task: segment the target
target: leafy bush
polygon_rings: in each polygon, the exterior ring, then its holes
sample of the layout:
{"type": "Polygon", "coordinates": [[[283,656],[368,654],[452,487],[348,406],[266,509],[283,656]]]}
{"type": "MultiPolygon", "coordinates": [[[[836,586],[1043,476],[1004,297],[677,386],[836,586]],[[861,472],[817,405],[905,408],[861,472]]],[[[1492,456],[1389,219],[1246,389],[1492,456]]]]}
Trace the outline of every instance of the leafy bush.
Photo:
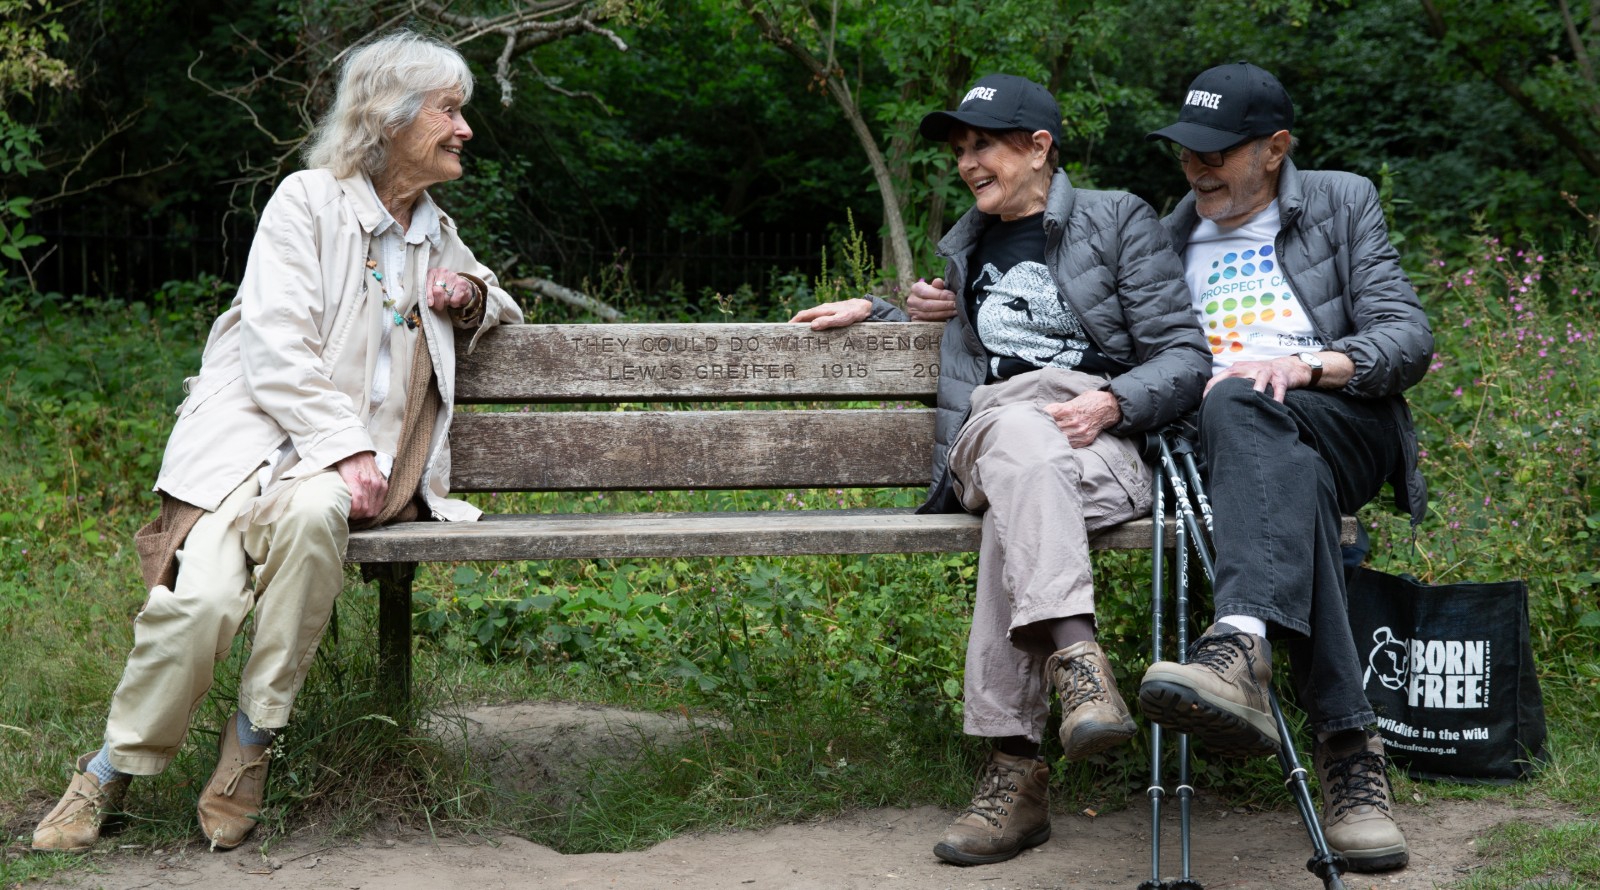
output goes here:
{"type": "Polygon", "coordinates": [[[1547,692],[1555,691],[1555,708],[1577,707],[1583,720],[1600,719],[1600,510],[1600,459],[1593,442],[1600,425],[1600,356],[1595,318],[1578,310],[1594,301],[1595,273],[1576,251],[1557,257],[1483,236],[1473,256],[1436,259],[1422,286],[1438,342],[1429,376],[1408,395],[1417,422],[1423,467],[1430,483],[1430,520],[1417,531],[1414,550],[1406,523],[1371,507],[1367,520],[1374,531],[1373,559],[1381,568],[1411,572],[1429,581],[1527,579],[1535,646],[1547,692]]]}

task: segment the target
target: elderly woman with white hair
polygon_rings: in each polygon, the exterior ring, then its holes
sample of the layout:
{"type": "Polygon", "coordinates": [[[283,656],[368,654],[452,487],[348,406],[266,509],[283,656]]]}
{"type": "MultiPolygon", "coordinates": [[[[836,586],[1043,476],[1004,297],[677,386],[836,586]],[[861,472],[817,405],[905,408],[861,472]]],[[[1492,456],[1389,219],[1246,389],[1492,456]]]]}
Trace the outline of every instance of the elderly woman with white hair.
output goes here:
{"type": "Polygon", "coordinates": [[[107,814],[118,809],[133,776],[160,773],[179,750],[220,660],[254,608],[254,635],[238,687],[237,709],[220,732],[219,762],[197,801],[199,826],[214,850],[240,845],[258,822],[275,734],[286,724],[343,583],[342,561],[349,530],[417,516],[453,521],[477,519],[478,510],[447,495],[456,329],[476,330],[522,320],[516,305],[461,241],[426,189],[462,175],[461,151],[473,134],[461,112],[473,89],[465,59],[445,42],[401,31],[358,46],[345,59],[334,103],[307,145],[307,169],[286,177],[264,209],[237,297],[213,325],[197,376],[190,378],[155,486],[162,499],[161,515],[136,536],[149,597],[135,619],[133,650],[112,698],[102,748],[80,758],[66,795],[32,835],[34,850],[72,852],[92,847],[107,814]]]}

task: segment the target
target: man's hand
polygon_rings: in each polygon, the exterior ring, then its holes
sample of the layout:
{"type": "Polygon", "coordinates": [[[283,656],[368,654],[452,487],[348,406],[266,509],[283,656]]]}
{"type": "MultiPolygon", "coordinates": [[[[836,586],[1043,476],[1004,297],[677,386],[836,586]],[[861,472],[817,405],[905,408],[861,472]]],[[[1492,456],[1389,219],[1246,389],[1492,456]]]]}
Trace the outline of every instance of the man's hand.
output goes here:
{"type": "Polygon", "coordinates": [[[1119,405],[1114,395],[1104,390],[1097,390],[1082,394],[1064,403],[1053,403],[1043,406],[1043,410],[1054,419],[1059,429],[1067,436],[1069,444],[1075,448],[1086,447],[1094,441],[1100,432],[1116,424],[1122,417],[1119,405]]]}
{"type": "Polygon", "coordinates": [[[345,483],[351,495],[350,520],[374,518],[381,512],[387,495],[388,481],[378,469],[373,452],[368,451],[355,454],[340,460],[334,467],[345,483]]]}
{"type": "Polygon", "coordinates": [[[845,300],[821,304],[801,311],[790,319],[790,323],[800,323],[809,322],[811,329],[816,330],[844,327],[863,321],[870,316],[873,304],[872,300],[865,298],[854,298],[845,300]]]}
{"type": "Polygon", "coordinates": [[[915,321],[946,321],[956,315],[956,294],[946,288],[945,282],[938,277],[929,282],[920,280],[912,285],[906,301],[906,307],[909,317],[915,321]]]}
{"type": "MultiPolygon", "coordinates": [[[[1270,361],[1240,361],[1215,374],[1207,384],[1203,393],[1208,395],[1212,388],[1223,379],[1235,377],[1251,380],[1255,391],[1264,393],[1270,390],[1273,400],[1283,403],[1287,390],[1311,386],[1312,368],[1294,355],[1278,357],[1270,361]]],[[[1322,351],[1316,354],[1323,363],[1323,373],[1318,382],[1320,388],[1336,389],[1348,382],[1354,373],[1354,365],[1347,355],[1337,352],[1322,351]]]]}

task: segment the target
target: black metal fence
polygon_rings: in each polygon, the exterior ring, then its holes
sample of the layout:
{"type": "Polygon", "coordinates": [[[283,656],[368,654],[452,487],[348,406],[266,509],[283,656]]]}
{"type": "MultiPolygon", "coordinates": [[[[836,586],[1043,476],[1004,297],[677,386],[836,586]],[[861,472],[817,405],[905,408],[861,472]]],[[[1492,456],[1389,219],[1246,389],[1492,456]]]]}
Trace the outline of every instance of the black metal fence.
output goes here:
{"type": "MultiPolygon", "coordinates": [[[[615,290],[624,284],[644,293],[662,293],[679,285],[691,298],[708,290],[730,294],[745,284],[765,291],[773,273],[796,272],[810,279],[819,273],[824,233],[766,231],[706,234],[632,228],[602,231],[532,245],[520,255],[564,286],[615,290]]],[[[256,220],[242,214],[171,217],[162,220],[101,218],[87,225],[81,216],[58,214],[32,219],[28,229],[45,237],[46,245],[29,256],[40,291],[143,298],[170,281],[195,279],[204,273],[234,282],[241,278],[256,220]]]]}

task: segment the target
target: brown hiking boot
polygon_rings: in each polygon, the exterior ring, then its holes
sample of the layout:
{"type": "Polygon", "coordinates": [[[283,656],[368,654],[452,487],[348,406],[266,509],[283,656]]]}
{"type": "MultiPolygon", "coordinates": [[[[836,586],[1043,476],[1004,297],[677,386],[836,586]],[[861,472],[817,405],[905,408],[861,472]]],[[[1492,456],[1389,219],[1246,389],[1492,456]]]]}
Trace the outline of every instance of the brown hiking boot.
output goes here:
{"type": "Polygon", "coordinates": [[[1163,661],[1150,665],[1142,679],[1139,701],[1143,714],[1169,731],[1188,733],[1210,745],[1219,756],[1247,756],[1276,753],[1280,741],[1268,696],[1271,677],[1271,649],[1266,639],[1220,623],[1214,624],[1192,645],[1188,664],[1163,661]]]}
{"type": "Polygon", "coordinates": [[[270,746],[242,746],[238,740],[236,725],[237,711],[226,723],[221,734],[218,762],[214,772],[200,796],[197,809],[200,827],[213,850],[230,850],[239,845],[257,825],[272,751],[270,746]]]}
{"type": "Polygon", "coordinates": [[[56,806],[37,826],[32,837],[31,848],[36,851],[74,853],[89,850],[99,838],[101,828],[109,814],[119,811],[131,780],[129,776],[114,780],[102,786],[97,778],[85,770],[97,752],[89,752],[78,759],[75,772],[68,789],[56,806]]]}
{"type": "Polygon", "coordinates": [[[1391,807],[1392,793],[1387,772],[1387,762],[1381,737],[1370,733],[1364,745],[1351,750],[1333,753],[1321,742],[1314,745],[1313,758],[1324,801],[1323,828],[1328,845],[1345,857],[1349,870],[1357,872],[1378,872],[1405,867],[1409,859],[1407,842],[1394,821],[1391,807]]]}
{"type": "Polygon", "coordinates": [[[944,861],[963,866],[994,863],[1011,859],[1025,849],[1044,843],[1051,834],[1048,807],[1049,768],[1043,760],[1012,756],[993,750],[983,769],[971,804],[950,826],[944,837],[934,848],[935,855],[944,861]]]}
{"type": "Polygon", "coordinates": [[[1054,653],[1047,662],[1046,670],[1061,699],[1062,715],[1059,735],[1067,760],[1080,760],[1125,742],[1136,733],[1136,727],[1123,699],[1117,690],[1112,669],[1102,648],[1095,641],[1083,641],[1054,653]]]}

